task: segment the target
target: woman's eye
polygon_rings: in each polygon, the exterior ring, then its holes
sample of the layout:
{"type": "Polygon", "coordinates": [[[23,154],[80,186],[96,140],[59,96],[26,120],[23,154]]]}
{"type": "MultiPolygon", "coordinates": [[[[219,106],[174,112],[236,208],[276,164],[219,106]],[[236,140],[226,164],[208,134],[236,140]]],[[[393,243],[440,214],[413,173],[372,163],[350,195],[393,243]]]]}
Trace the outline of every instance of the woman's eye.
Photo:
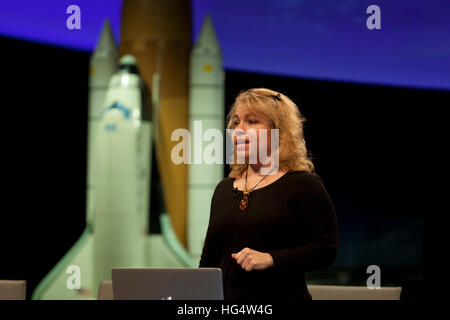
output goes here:
{"type": "Polygon", "coordinates": [[[258,122],[257,121],[252,119],[248,119],[250,120],[248,121],[250,124],[254,124],[258,122]]]}
{"type": "Polygon", "coordinates": [[[234,121],[233,123],[236,127],[239,123],[239,121],[234,121]]]}

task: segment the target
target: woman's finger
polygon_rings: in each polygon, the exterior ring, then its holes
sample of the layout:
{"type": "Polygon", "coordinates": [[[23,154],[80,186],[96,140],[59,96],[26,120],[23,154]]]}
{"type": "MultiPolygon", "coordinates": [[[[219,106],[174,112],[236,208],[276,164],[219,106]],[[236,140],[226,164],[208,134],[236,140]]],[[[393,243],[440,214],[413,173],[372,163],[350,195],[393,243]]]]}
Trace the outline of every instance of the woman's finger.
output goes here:
{"type": "Polygon", "coordinates": [[[237,263],[241,265],[242,265],[243,261],[247,258],[249,254],[247,252],[243,252],[245,253],[242,253],[240,257],[238,258],[237,263]]]}
{"type": "Polygon", "coordinates": [[[243,253],[244,249],[242,249],[242,250],[236,253],[232,254],[232,257],[237,260],[241,255],[243,253]]]}

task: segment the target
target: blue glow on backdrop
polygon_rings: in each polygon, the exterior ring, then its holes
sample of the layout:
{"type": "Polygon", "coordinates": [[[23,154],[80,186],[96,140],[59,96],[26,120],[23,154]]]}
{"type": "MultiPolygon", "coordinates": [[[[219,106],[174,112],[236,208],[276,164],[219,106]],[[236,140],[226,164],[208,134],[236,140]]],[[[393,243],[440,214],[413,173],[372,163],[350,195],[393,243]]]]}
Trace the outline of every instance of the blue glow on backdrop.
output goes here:
{"type": "Polygon", "coordinates": [[[104,18],[109,18],[112,26],[116,42],[119,42],[121,13],[122,0],[41,0],[37,1],[27,0],[6,1],[0,1],[0,35],[35,41],[77,49],[92,51],[99,37],[104,18]],[[81,10],[81,30],[69,30],[66,26],[66,20],[71,15],[66,13],[66,8],[74,4],[78,5],[81,10]]]}
{"type": "MultiPolygon", "coordinates": [[[[225,69],[229,69],[307,78],[450,90],[450,0],[421,1],[417,0],[379,0],[373,1],[359,0],[278,0],[193,0],[193,36],[197,38],[205,13],[211,13],[223,53],[225,69]],[[381,9],[381,30],[368,30],[366,26],[366,7],[376,3],[381,9]]],[[[40,1],[4,1],[0,3],[0,34],[7,36],[87,50],[93,50],[104,18],[109,17],[117,40],[120,39],[121,0],[44,0],[40,1]],[[65,23],[67,16],[66,9],[71,3],[80,6],[82,13],[82,30],[72,31],[67,29],[65,23]]]]}

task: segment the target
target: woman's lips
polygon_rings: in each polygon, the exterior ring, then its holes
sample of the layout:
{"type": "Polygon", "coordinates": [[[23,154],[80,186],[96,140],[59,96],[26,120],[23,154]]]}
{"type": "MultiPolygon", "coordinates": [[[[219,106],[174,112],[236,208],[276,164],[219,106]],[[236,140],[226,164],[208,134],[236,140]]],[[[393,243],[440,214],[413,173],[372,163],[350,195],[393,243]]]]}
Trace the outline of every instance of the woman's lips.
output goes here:
{"type": "Polygon", "coordinates": [[[239,138],[235,137],[235,144],[238,144],[249,143],[249,138],[247,137],[239,138]]]}
{"type": "Polygon", "coordinates": [[[249,142],[247,141],[243,141],[241,142],[237,142],[236,145],[236,149],[239,150],[248,148],[249,142]]]}
{"type": "Polygon", "coordinates": [[[237,150],[244,150],[248,148],[249,142],[249,138],[248,136],[244,136],[238,137],[236,135],[235,140],[235,146],[237,150]]]}

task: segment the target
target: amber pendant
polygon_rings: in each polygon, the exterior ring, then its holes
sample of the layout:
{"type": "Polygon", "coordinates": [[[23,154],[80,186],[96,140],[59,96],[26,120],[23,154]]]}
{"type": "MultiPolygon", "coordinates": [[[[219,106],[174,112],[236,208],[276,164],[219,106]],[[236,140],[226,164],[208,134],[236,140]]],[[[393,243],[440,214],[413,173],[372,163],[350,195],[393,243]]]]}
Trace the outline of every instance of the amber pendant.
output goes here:
{"type": "Polygon", "coordinates": [[[246,211],[246,210],[248,207],[248,197],[245,195],[244,195],[240,202],[239,207],[241,211],[246,211]]]}

